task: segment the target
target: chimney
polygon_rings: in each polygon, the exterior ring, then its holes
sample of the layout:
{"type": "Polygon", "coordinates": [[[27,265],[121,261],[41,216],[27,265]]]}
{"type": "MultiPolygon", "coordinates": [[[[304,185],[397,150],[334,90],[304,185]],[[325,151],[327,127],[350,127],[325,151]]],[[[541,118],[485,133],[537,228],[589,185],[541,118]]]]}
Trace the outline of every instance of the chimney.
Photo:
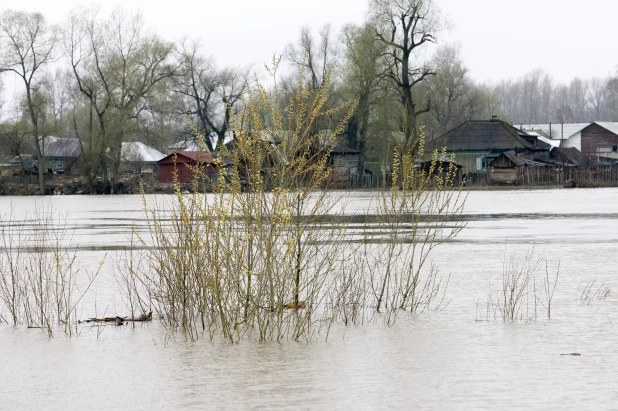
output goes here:
{"type": "Polygon", "coordinates": [[[498,116],[496,115],[492,115],[491,117],[491,121],[498,121],[498,116]]]}

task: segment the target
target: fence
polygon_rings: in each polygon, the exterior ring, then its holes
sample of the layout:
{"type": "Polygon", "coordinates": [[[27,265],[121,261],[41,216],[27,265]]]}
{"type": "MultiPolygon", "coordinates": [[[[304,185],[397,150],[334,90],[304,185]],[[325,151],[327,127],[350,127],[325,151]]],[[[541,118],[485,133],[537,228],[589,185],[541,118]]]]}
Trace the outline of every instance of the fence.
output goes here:
{"type": "MultiPolygon", "coordinates": [[[[540,186],[563,186],[567,185],[571,182],[578,187],[609,187],[618,186],[618,164],[611,165],[599,165],[588,167],[520,167],[514,170],[514,174],[513,185],[525,187],[540,186]]],[[[492,180],[491,173],[484,172],[466,174],[466,186],[478,187],[495,186],[500,184],[492,180]]]]}

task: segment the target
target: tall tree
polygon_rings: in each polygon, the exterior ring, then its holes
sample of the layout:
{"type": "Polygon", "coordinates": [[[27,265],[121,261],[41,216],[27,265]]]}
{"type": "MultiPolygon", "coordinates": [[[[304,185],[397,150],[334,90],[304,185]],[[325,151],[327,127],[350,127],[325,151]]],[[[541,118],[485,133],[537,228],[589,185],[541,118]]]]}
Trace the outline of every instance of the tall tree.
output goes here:
{"type": "Polygon", "coordinates": [[[67,38],[67,46],[71,59],[72,70],[80,90],[89,100],[98,117],[100,129],[105,142],[105,152],[111,167],[108,171],[110,175],[111,193],[115,192],[118,181],[121,161],[122,142],[133,139],[135,131],[135,121],[146,108],[146,97],[157,84],[175,75],[179,66],[173,59],[174,45],[144,30],[144,23],[141,14],[132,15],[117,8],[106,21],[98,18],[96,10],[71,16],[67,38]]]}
{"type": "Polygon", "coordinates": [[[249,70],[241,68],[230,68],[218,69],[214,61],[199,55],[199,44],[195,42],[191,43],[185,41],[181,43],[180,52],[181,69],[174,82],[174,90],[184,98],[181,111],[191,117],[199,132],[206,136],[205,143],[210,151],[215,149],[210,137],[213,133],[217,138],[217,142],[223,143],[230,128],[230,110],[234,110],[241,99],[248,75],[249,70]]]}
{"type": "Polygon", "coordinates": [[[385,47],[383,43],[376,41],[372,28],[368,26],[359,27],[354,25],[347,25],[342,32],[342,39],[344,46],[343,82],[342,86],[347,97],[357,102],[355,110],[347,125],[348,137],[348,143],[350,147],[360,150],[363,156],[366,150],[366,146],[372,124],[372,114],[375,110],[376,105],[384,95],[384,89],[380,88],[379,76],[382,71],[380,56],[384,53],[385,47]]]}
{"type": "Polygon", "coordinates": [[[600,121],[604,118],[605,114],[605,105],[608,85],[608,81],[606,79],[602,79],[598,77],[593,77],[590,81],[589,85],[588,94],[587,98],[592,110],[592,121],[600,121]]]}
{"type": "Polygon", "coordinates": [[[418,116],[429,111],[431,106],[429,99],[422,104],[417,103],[413,92],[415,88],[429,77],[435,74],[435,69],[426,63],[420,63],[416,61],[420,52],[426,48],[428,44],[437,42],[436,35],[445,28],[446,22],[436,4],[431,0],[370,0],[370,19],[369,23],[378,39],[387,46],[387,51],[384,55],[385,70],[382,75],[390,81],[399,94],[404,114],[404,144],[407,150],[414,150],[414,145],[418,135],[417,120],[418,116]]]}
{"type": "Polygon", "coordinates": [[[300,36],[296,44],[291,44],[286,47],[285,54],[287,60],[295,67],[297,71],[303,71],[306,77],[310,90],[318,90],[324,83],[330,71],[334,70],[338,67],[339,51],[333,38],[331,27],[329,24],[323,26],[317,39],[313,35],[308,27],[302,27],[300,36]]]}
{"type": "Polygon", "coordinates": [[[436,75],[432,77],[428,83],[429,88],[432,99],[431,113],[438,126],[437,129],[437,134],[441,134],[473,116],[469,111],[470,105],[469,99],[470,95],[471,82],[468,78],[468,71],[461,59],[458,46],[451,45],[439,48],[434,57],[434,65],[437,71],[436,75]]]}
{"type": "Polygon", "coordinates": [[[54,61],[54,51],[57,40],[58,28],[47,24],[42,14],[8,10],[0,14],[0,72],[13,72],[23,83],[25,94],[24,102],[32,128],[32,139],[36,154],[38,165],[39,188],[41,195],[45,194],[44,180],[45,164],[43,137],[41,133],[42,122],[44,107],[40,104],[45,101],[44,92],[40,84],[43,77],[43,72],[46,66],[54,61]]]}

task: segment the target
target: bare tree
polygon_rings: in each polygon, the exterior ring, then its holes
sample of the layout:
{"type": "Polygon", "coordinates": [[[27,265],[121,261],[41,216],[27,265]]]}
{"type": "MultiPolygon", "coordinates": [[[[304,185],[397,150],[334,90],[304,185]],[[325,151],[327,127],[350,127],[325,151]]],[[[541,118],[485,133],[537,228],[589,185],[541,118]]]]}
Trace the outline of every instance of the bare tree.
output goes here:
{"type": "Polygon", "coordinates": [[[587,113],[587,102],[588,86],[587,81],[577,78],[572,79],[569,85],[569,100],[573,109],[574,122],[585,122],[589,120],[587,113]]]}
{"type": "Polygon", "coordinates": [[[435,69],[424,63],[416,62],[420,52],[424,50],[428,44],[437,42],[436,35],[445,28],[446,22],[440,11],[432,0],[370,0],[370,24],[379,40],[389,47],[384,55],[385,65],[384,77],[389,80],[398,92],[403,107],[404,117],[404,144],[408,150],[414,151],[414,146],[417,136],[417,116],[430,110],[430,98],[420,106],[413,93],[414,88],[435,73],[435,69]]]}
{"type": "Polygon", "coordinates": [[[564,85],[559,85],[555,91],[556,95],[556,99],[559,103],[557,104],[555,113],[557,121],[560,123],[570,123],[574,121],[574,116],[572,107],[570,103],[569,96],[569,88],[564,85]]]}
{"type": "Polygon", "coordinates": [[[71,17],[65,43],[71,59],[72,70],[80,90],[88,99],[98,118],[99,130],[105,142],[104,146],[107,159],[111,164],[111,192],[115,193],[119,175],[121,158],[122,142],[131,139],[134,132],[135,121],[146,108],[146,96],[158,83],[174,76],[179,66],[172,61],[174,49],[173,45],[144,30],[144,23],[140,14],[132,15],[117,8],[106,21],[98,18],[96,9],[75,14],[71,17]]]}
{"type": "MultiPolygon", "coordinates": [[[[218,69],[214,60],[199,55],[199,43],[185,41],[181,43],[180,52],[181,69],[174,82],[174,90],[185,98],[180,112],[192,117],[199,132],[208,137],[215,133],[219,144],[223,143],[230,128],[230,110],[234,110],[241,99],[248,76],[249,68],[230,68],[218,69]]],[[[211,151],[215,149],[211,138],[205,138],[205,142],[211,151]]]]}
{"type": "Polygon", "coordinates": [[[45,66],[54,61],[54,50],[57,39],[57,27],[47,25],[42,14],[8,10],[0,14],[0,72],[11,72],[17,75],[23,83],[25,90],[25,103],[32,129],[33,144],[35,149],[38,164],[39,186],[41,194],[45,194],[44,180],[45,164],[43,141],[41,134],[42,106],[44,92],[40,84],[45,66]]]}
{"type": "Polygon", "coordinates": [[[593,121],[599,121],[603,119],[606,99],[608,85],[608,81],[604,79],[598,77],[594,77],[589,81],[588,95],[587,97],[593,113],[593,121]]]}
{"type": "Polygon", "coordinates": [[[87,114],[88,118],[86,131],[80,130],[77,112],[82,100],[76,96],[71,116],[71,122],[75,134],[80,141],[82,160],[81,165],[92,189],[97,173],[101,171],[106,182],[108,175],[104,158],[108,144],[107,137],[111,114],[112,94],[105,72],[102,28],[97,22],[99,18],[97,8],[76,10],[70,17],[64,33],[64,45],[70,60],[71,68],[77,88],[88,101],[87,114]]]}
{"type": "Polygon", "coordinates": [[[1,117],[4,101],[2,98],[4,89],[4,84],[2,79],[0,76],[0,117],[1,117]]]}
{"type": "Polygon", "coordinates": [[[308,27],[302,27],[300,35],[297,44],[291,44],[286,47],[285,54],[287,60],[299,71],[303,70],[307,79],[311,90],[317,90],[321,87],[330,71],[335,69],[338,62],[339,55],[339,51],[333,38],[331,26],[327,24],[323,26],[319,33],[318,39],[315,38],[308,27]]]}

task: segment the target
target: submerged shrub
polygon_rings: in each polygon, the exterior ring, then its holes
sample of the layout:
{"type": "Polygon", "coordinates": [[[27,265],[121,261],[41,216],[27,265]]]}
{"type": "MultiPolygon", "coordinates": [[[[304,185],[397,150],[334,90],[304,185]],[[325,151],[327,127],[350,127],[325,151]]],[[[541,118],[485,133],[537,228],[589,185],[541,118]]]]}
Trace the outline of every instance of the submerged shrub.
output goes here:
{"type": "MultiPolygon", "coordinates": [[[[132,300],[152,306],[170,331],[182,331],[193,341],[205,332],[212,338],[216,333],[233,342],[248,337],[263,341],[287,339],[311,339],[321,330],[327,331],[336,320],[349,324],[362,322],[369,316],[386,312],[387,323],[393,322],[399,311],[419,312],[433,305],[440,307],[448,280],[442,279],[429,257],[434,247],[455,237],[464,226],[459,222],[446,222],[462,212],[465,199],[455,181],[456,167],[443,165],[444,153],[436,154],[429,171],[416,168],[414,155],[422,150],[422,138],[414,150],[406,149],[396,152],[391,188],[380,193],[375,225],[386,233],[383,242],[373,242],[366,238],[349,240],[345,237],[346,221],[343,193],[329,190],[331,173],[329,155],[354,108],[350,102],[331,109],[328,97],[329,79],[316,91],[305,86],[301,72],[294,94],[285,102],[276,86],[268,90],[257,81],[246,89],[244,105],[239,113],[229,113],[236,139],[228,146],[221,145],[216,157],[217,175],[213,178],[199,165],[192,170],[196,176],[192,191],[186,195],[177,183],[173,200],[163,206],[144,205],[150,229],[149,237],[139,237],[146,250],[145,263],[140,270],[130,270],[140,285],[133,279],[123,280],[131,290],[132,300]],[[199,192],[205,185],[213,188],[213,194],[204,195],[199,192]],[[334,124],[331,119],[338,113],[341,120],[334,124]]],[[[275,60],[270,72],[275,79],[279,61],[275,60]]]]}

